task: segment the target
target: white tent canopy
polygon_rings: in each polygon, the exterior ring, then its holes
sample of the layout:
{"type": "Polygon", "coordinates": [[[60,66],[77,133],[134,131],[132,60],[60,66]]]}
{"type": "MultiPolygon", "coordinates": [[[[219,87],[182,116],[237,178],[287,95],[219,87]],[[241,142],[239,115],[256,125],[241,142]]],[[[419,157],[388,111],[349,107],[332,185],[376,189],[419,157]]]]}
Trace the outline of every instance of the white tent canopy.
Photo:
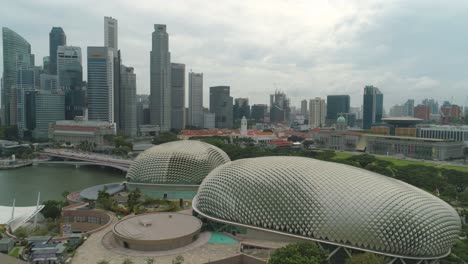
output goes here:
{"type": "Polygon", "coordinates": [[[15,231],[19,227],[28,221],[32,218],[44,208],[44,205],[40,205],[38,206],[17,207],[5,206],[0,206],[0,225],[9,225],[12,231],[15,231]]]}

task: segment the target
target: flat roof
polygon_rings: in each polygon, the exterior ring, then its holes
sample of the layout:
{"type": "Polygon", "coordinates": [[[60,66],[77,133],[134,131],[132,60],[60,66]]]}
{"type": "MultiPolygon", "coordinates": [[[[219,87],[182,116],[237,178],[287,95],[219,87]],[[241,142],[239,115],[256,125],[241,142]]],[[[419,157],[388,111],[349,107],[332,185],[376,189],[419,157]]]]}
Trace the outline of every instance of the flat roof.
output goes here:
{"type": "Polygon", "coordinates": [[[404,139],[411,140],[424,141],[443,142],[454,142],[456,141],[445,139],[426,138],[404,136],[382,135],[376,134],[367,134],[364,136],[371,137],[387,138],[394,139],[404,139]]]}
{"type": "Polygon", "coordinates": [[[203,223],[197,218],[190,215],[175,213],[153,213],[151,214],[144,214],[121,220],[114,225],[114,232],[122,236],[133,239],[142,240],[164,240],[181,237],[192,233],[200,229],[203,223]]]}

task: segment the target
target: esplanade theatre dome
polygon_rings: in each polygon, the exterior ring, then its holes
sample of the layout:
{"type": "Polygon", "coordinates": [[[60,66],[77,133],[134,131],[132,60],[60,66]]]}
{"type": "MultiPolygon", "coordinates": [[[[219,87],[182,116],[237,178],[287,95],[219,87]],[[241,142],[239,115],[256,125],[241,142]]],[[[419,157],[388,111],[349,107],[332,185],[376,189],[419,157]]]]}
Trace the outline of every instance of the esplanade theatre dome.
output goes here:
{"type": "Polygon", "coordinates": [[[221,165],[230,161],[230,159],[226,153],[220,149],[210,144],[199,141],[191,140],[181,140],[158,145],[150,148],[138,155],[130,167],[127,176],[130,182],[138,183],[161,184],[199,185],[203,180],[212,170],[221,165]]]}
{"type": "Polygon", "coordinates": [[[452,207],[438,198],[422,190],[400,181],[358,168],[346,165],[299,157],[263,157],[237,160],[216,168],[205,178],[193,203],[194,210],[203,216],[214,221],[225,223],[312,240],[323,243],[362,250],[399,258],[420,259],[436,259],[447,255],[457,238],[461,228],[460,218],[452,207]]]}

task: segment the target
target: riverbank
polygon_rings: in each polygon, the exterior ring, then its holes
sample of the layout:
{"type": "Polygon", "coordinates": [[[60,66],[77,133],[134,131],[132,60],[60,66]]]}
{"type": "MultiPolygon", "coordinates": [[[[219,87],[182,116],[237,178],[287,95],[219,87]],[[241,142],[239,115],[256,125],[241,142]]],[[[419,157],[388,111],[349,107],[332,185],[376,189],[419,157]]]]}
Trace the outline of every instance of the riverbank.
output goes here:
{"type": "Polygon", "coordinates": [[[33,163],[32,160],[13,160],[9,159],[7,160],[0,160],[0,170],[5,170],[16,169],[25,167],[30,166],[32,166],[33,163]]]}

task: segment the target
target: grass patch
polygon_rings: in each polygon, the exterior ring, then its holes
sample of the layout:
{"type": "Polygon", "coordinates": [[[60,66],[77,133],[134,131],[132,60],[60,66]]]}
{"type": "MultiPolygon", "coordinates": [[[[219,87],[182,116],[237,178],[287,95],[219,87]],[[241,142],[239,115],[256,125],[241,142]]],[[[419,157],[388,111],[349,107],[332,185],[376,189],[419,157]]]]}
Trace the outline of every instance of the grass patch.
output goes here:
{"type": "Polygon", "coordinates": [[[346,159],[351,157],[355,155],[350,153],[344,152],[335,152],[336,156],[332,158],[334,159],[332,160],[346,159]]]}
{"type": "Polygon", "coordinates": [[[455,166],[451,165],[442,165],[437,167],[439,168],[456,170],[464,172],[468,172],[468,167],[455,166]]]}
{"type": "Polygon", "coordinates": [[[16,258],[19,258],[19,254],[21,247],[14,247],[10,252],[8,255],[16,258]]]}

